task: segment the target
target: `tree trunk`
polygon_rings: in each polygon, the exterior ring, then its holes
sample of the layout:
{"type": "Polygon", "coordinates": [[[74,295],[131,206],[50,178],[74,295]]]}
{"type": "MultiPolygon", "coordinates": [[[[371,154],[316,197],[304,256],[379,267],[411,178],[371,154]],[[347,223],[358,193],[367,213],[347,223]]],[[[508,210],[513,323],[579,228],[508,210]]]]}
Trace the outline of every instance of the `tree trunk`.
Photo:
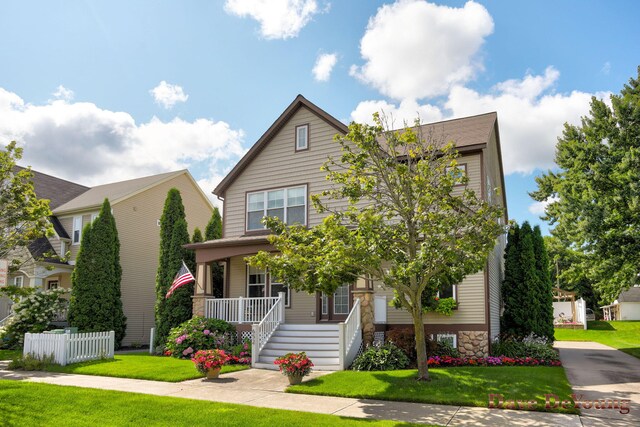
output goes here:
{"type": "Polygon", "coordinates": [[[421,310],[412,312],[413,319],[417,358],[418,376],[417,380],[422,381],[430,381],[428,369],[427,360],[425,337],[423,319],[423,314],[421,310]]]}

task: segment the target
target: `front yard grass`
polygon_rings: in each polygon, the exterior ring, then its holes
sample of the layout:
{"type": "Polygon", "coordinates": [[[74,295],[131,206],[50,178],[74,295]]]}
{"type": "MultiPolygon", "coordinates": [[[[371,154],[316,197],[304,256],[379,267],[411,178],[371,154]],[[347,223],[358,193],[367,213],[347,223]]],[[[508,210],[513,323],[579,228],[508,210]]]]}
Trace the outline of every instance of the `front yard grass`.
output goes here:
{"type": "MultiPolygon", "coordinates": [[[[51,365],[46,369],[47,371],[65,373],[115,377],[173,382],[177,382],[205,377],[196,370],[194,363],[189,360],[163,356],[154,356],[147,353],[134,353],[132,354],[116,354],[114,360],[99,360],[68,365],[67,366],[51,365]]],[[[222,368],[221,374],[247,369],[249,365],[227,365],[222,368]]]]}
{"type": "Polygon", "coordinates": [[[359,420],[337,416],[280,410],[169,397],[153,396],[141,394],[5,380],[0,380],[0,424],[8,426],[66,426],[70,427],[94,425],[101,426],[122,426],[133,425],[156,426],[194,426],[205,425],[228,426],[292,426],[297,425],[320,426],[407,426],[411,424],[386,421],[359,420]]]}
{"type": "Polygon", "coordinates": [[[555,329],[555,339],[559,341],[594,341],[620,350],[637,358],[640,358],[640,321],[588,321],[588,330],[555,329]]]}
{"type": "MultiPolygon", "coordinates": [[[[510,366],[500,367],[454,367],[429,369],[431,382],[416,382],[417,370],[378,371],[374,372],[342,371],[320,377],[296,386],[289,387],[286,391],[293,393],[359,398],[468,406],[488,407],[488,394],[493,393],[501,394],[505,399],[538,400],[537,410],[544,410],[545,394],[553,394],[567,400],[572,392],[563,368],[540,366],[532,367],[510,366]]],[[[554,412],[577,413],[575,409],[566,410],[558,407],[554,412]]]]}
{"type": "Polygon", "coordinates": [[[20,350],[0,350],[0,360],[11,360],[16,357],[18,357],[22,355],[22,351],[20,350]]]}

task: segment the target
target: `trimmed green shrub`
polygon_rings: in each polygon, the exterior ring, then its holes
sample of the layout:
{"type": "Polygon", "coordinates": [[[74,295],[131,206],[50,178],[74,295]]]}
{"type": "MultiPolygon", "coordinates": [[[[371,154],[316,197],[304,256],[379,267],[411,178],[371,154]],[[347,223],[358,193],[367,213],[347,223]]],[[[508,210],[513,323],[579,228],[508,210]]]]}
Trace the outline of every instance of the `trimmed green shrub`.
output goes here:
{"type": "Polygon", "coordinates": [[[194,353],[200,350],[222,349],[226,351],[232,351],[236,341],[236,331],[234,326],[225,321],[218,319],[212,319],[201,317],[194,317],[171,330],[166,342],[164,354],[170,356],[181,358],[191,358],[194,353]]]}
{"type": "MultiPolygon", "coordinates": [[[[403,351],[413,365],[417,359],[415,344],[415,337],[412,328],[398,328],[387,331],[386,336],[386,342],[392,343],[403,351]]],[[[427,356],[442,356],[459,357],[459,351],[446,342],[440,342],[431,340],[428,334],[425,338],[427,356]]]]}
{"type": "Polygon", "coordinates": [[[532,358],[540,360],[553,361],[559,360],[559,354],[552,346],[546,337],[539,337],[532,334],[524,338],[519,338],[511,336],[504,336],[500,339],[492,342],[491,351],[491,356],[505,356],[511,358],[532,358]]]}
{"type": "Polygon", "coordinates": [[[389,342],[383,345],[374,345],[369,347],[360,355],[353,362],[351,369],[358,371],[381,371],[401,369],[405,368],[409,365],[410,361],[403,351],[392,343],[389,342]]]}

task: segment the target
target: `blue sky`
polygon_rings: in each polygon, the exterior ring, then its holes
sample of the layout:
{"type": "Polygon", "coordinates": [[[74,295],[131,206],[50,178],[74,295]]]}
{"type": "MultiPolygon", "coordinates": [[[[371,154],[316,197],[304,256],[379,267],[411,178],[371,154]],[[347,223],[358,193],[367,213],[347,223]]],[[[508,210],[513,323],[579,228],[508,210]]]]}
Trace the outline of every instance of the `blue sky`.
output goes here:
{"type": "Polygon", "coordinates": [[[640,65],[640,3],[633,1],[547,1],[525,2],[485,1],[472,2],[272,0],[180,1],[1,1],[0,5],[0,144],[16,138],[25,148],[25,163],[50,174],[92,185],[188,167],[207,194],[288,105],[300,93],[342,121],[368,121],[372,112],[382,108],[400,121],[413,119],[418,112],[425,122],[497,110],[502,140],[510,217],[541,223],[527,192],[535,188],[534,177],[553,165],[553,147],[565,121],[576,123],[588,110],[589,97],[617,93],[640,65]]]}

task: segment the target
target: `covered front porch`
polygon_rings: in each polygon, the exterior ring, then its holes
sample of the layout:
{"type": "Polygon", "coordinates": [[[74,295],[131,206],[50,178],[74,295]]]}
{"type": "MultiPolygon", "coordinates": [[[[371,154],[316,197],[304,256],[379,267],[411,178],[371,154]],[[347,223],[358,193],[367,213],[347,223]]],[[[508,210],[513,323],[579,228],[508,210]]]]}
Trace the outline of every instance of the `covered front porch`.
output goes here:
{"type": "Polygon", "coordinates": [[[252,343],[252,366],[267,369],[277,369],[272,360],[287,353],[305,351],[313,361],[317,370],[340,370],[348,367],[359,350],[362,342],[360,298],[353,298],[349,285],[329,298],[289,290],[285,284],[275,280],[265,271],[261,271],[247,265],[243,258],[261,250],[274,251],[266,235],[215,240],[186,246],[196,251],[196,282],[193,299],[193,315],[222,319],[235,325],[240,339],[250,339],[252,343]],[[216,263],[222,264],[223,276],[222,283],[215,283],[213,273],[216,263]]]}

